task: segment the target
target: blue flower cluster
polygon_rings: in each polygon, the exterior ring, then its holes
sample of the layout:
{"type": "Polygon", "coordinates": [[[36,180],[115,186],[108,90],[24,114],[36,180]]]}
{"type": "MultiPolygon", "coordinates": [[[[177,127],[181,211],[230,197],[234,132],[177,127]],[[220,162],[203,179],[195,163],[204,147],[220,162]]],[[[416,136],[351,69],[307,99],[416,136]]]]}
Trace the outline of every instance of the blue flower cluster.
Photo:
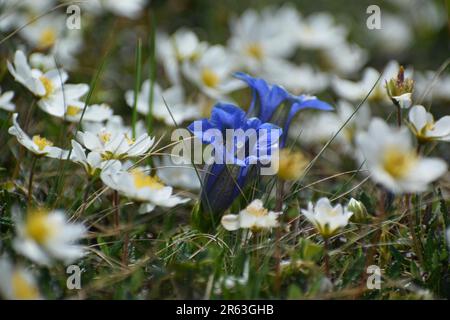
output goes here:
{"type": "Polygon", "coordinates": [[[221,149],[219,160],[225,160],[208,165],[205,170],[201,198],[203,207],[210,210],[215,216],[224,212],[242,191],[246,185],[257,172],[261,165],[267,164],[267,160],[278,148],[285,146],[289,128],[293,119],[299,111],[304,109],[333,110],[331,106],[313,96],[304,95],[296,96],[289,93],[281,86],[268,84],[264,79],[254,78],[244,73],[235,73],[236,77],[246,82],[252,92],[252,102],[247,112],[232,104],[219,102],[213,108],[210,119],[195,120],[188,128],[193,134],[205,144],[212,144],[216,153],[221,149]],[[226,135],[227,129],[248,131],[248,129],[253,129],[257,136],[256,143],[250,143],[250,137],[246,136],[242,144],[235,143],[231,149],[227,148],[224,140],[219,137],[226,135]],[[245,148],[245,157],[238,158],[239,148],[245,148]],[[227,165],[230,159],[234,160],[232,165],[227,165]]]}

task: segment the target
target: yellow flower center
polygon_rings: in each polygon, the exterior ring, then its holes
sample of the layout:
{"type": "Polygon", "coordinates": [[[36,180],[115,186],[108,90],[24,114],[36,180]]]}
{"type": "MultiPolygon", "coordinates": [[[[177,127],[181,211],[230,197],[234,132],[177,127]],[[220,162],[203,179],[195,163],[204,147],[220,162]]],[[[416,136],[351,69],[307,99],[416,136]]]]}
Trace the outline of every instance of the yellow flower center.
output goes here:
{"type": "Polygon", "coordinates": [[[12,288],[14,297],[18,299],[25,300],[37,299],[39,296],[38,290],[34,285],[27,281],[27,280],[19,271],[15,271],[12,275],[11,280],[12,288]]]}
{"type": "Polygon", "coordinates": [[[48,146],[53,146],[53,143],[45,138],[40,136],[41,135],[34,135],[32,139],[33,143],[38,146],[39,150],[42,151],[48,146]]]}
{"type": "Polygon", "coordinates": [[[40,36],[38,43],[38,46],[41,48],[47,48],[51,46],[55,43],[57,35],[56,34],[55,30],[49,27],[49,28],[44,29],[40,36]]]}
{"type": "Polygon", "coordinates": [[[139,189],[143,188],[148,187],[156,190],[161,189],[165,186],[161,182],[157,176],[153,177],[145,174],[145,173],[138,169],[134,169],[131,173],[133,177],[135,187],[139,189]]]}
{"type": "Polygon", "coordinates": [[[279,163],[278,176],[282,179],[287,181],[292,180],[296,180],[300,178],[308,164],[307,160],[302,153],[298,152],[293,152],[286,149],[281,149],[279,156],[279,163]]]}
{"type": "Polygon", "coordinates": [[[218,75],[212,70],[208,68],[204,68],[206,69],[203,69],[201,76],[203,82],[206,86],[214,88],[215,87],[218,85],[219,81],[220,80],[218,75]]]}
{"type": "Polygon", "coordinates": [[[41,97],[47,97],[54,91],[54,87],[52,82],[51,81],[51,80],[44,76],[41,76],[39,79],[43,85],[45,89],[45,94],[41,97]]]}
{"type": "Polygon", "coordinates": [[[98,134],[98,135],[103,144],[104,144],[110,141],[111,137],[111,133],[106,131],[104,131],[98,134]]]}
{"type": "Polygon", "coordinates": [[[55,232],[54,226],[49,223],[48,216],[48,212],[41,210],[37,210],[28,214],[25,224],[25,232],[27,236],[31,238],[36,242],[41,245],[45,243],[55,232]]]}
{"type": "Polygon", "coordinates": [[[417,155],[413,152],[402,152],[395,148],[388,148],[385,152],[383,156],[383,166],[384,170],[390,174],[394,178],[399,179],[405,177],[408,173],[411,168],[417,160],[417,155]]]}
{"type": "Polygon", "coordinates": [[[71,105],[70,104],[67,108],[66,114],[69,116],[74,116],[78,115],[81,111],[82,109],[79,107],[71,105]]]}
{"type": "Polygon", "coordinates": [[[258,217],[262,217],[267,215],[268,214],[268,210],[263,207],[249,206],[246,209],[247,212],[252,215],[258,217]]]}
{"type": "Polygon", "coordinates": [[[247,48],[247,53],[252,57],[258,60],[262,60],[262,59],[264,55],[263,49],[261,45],[257,43],[251,43],[247,48]]]}

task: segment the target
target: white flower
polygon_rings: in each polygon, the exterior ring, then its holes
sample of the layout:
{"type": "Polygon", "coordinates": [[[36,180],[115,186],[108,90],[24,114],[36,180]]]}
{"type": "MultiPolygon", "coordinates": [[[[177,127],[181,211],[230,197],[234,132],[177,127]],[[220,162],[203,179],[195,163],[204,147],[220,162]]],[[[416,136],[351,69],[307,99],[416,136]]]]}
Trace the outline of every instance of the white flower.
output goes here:
{"type": "Polygon", "coordinates": [[[33,93],[38,99],[38,106],[44,111],[54,116],[61,117],[63,116],[68,106],[79,103],[79,99],[86,94],[89,89],[88,85],[84,84],[65,84],[68,78],[67,73],[61,69],[53,69],[44,73],[38,69],[31,69],[23,52],[19,50],[15,52],[14,64],[7,62],[8,69],[15,79],[33,93]]]}
{"type": "Polygon", "coordinates": [[[426,190],[429,183],[437,179],[447,171],[447,165],[443,160],[436,158],[425,158],[418,156],[412,144],[411,137],[407,128],[392,128],[380,118],[376,118],[371,121],[368,131],[359,133],[356,138],[357,146],[365,158],[367,166],[371,174],[371,178],[376,182],[381,184],[394,193],[405,193],[422,192],[426,190]]]}
{"type": "Polygon", "coordinates": [[[329,76],[326,74],[316,70],[312,66],[305,64],[298,66],[286,61],[277,61],[267,62],[262,73],[262,77],[273,83],[276,83],[283,86],[292,92],[298,94],[304,93],[313,94],[324,90],[329,85],[329,76]]]}
{"type": "Polygon", "coordinates": [[[296,33],[298,42],[302,48],[315,49],[326,49],[334,47],[344,42],[347,35],[347,31],[345,27],[335,24],[333,16],[327,13],[317,13],[309,16],[301,21],[301,27],[296,33]]]}
{"type": "MultiPolygon", "coordinates": [[[[174,119],[177,125],[185,121],[199,118],[201,114],[199,106],[187,102],[183,88],[178,84],[163,91],[158,84],[154,83],[152,113],[156,119],[163,120],[165,124],[171,126],[175,126],[174,119]],[[168,107],[170,110],[170,114],[167,109],[168,107]]],[[[148,114],[149,107],[150,85],[150,81],[146,80],[143,84],[137,100],[137,111],[145,115],[148,114]]],[[[134,91],[131,90],[126,92],[125,97],[128,105],[133,108],[134,106],[134,91]]]]}
{"type": "MultiPolygon", "coordinates": [[[[106,104],[97,104],[93,105],[87,106],[83,116],[83,121],[96,122],[102,122],[110,118],[113,114],[112,109],[106,104]]],[[[76,101],[71,103],[71,104],[67,106],[65,114],[61,118],[67,121],[72,122],[79,122],[81,119],[81,117],[85,103],[80,101],[76,102],[76,101]]]]}
{"type": "Polygon", "coordinates": [[[400,53],[407,49],[410,46],[413,39],[413,36],[409,21],[408,22],[399,15],[394,15],[387,13],[383,13],[382,24],[382,28],[378,29],[367,30],[367,35],[375,39],[377,47],[387,53],[393,54],[400,53]]]}
{"type": "Polygon", "coordinates": [[[180,75],[179,66],[186,61],[195,61],[204,53],[208,46],[207,43],[200,41],[195,33],[185,28],[182,28],[177,30],[174,34],[169,37],[165,34],[161,33],[157,34],[156,41],[156,52],[159,60],[161,60],[164,66],[165,71],[168,77],[173,84],[179,84],[181,80],[180,75]]]}
{"type": "Polygon", "coordinates": [[[30,66],[33,68],[41,70],[46,71],[54,69],[58,69],[57,68],[56,62],[54,56],[50,55],[46,55],[42,53],[38,52],[33,52],[35,53],[30,54],[29,58],[30,66]]]}
{"type": "Polygon", "coordinates": [[[71,161],[81,164],[89,175],[91,176],[102,170],[106,165],[105,160],[104,162],[100,153],[94,151],[90,152],[86,155],[84,148],[76,141],[72,140],[72,146],[71,161]]]}
{"type": "Polygon", "coordinates": [[[271,229],[276,227],[279,225],[278,220],[279,215],[283,212],[277,212],[269,211],[265,209],[261,200],[255,199],[244,209],[240,211],[238,215],[232,214],[224,215],[221,220],[221,223],[224,228],[229,231],[234,231],[240,228],[245,229],[250,229],[253,231],[258,231],[262,229],[271,229]]]}
{"type": "Polygon", "coordinates": [[[36,19],[33,15],[31,19],[27,19],[25,28],[20,29],[20,34],[28,43],[31,47],[36,48],[42,50],[46,49],[51,48],[62,35],[62,34],[65,29],[65,16],[53,14],[49,14],[44,16],[36,19]]]}
{"type": "Polygon", "coordinates": [[[53,146],[53,143],[45,138],[39,135],[35,135],[31,138],[22,130],[17,121],[18,115],[17,113],[14,113],[12,118],[13,122],[13,126],[9,127],[8,133],[15,136],[20,144],[21,144],[30,151],[39,156],[44,156],[52,158],[63,159],[67,158],[68,151],[53,146]]]}
{"type": "Polygon", "coordinates": [[[128,0],[124,1],[110,0],[89,0],[91,1],[82,2],[81,5],[88,10],[97,14],[102,13],[105,11],[109,11],[116,15],[125,17],[131,19],[137,19],[141,15],[146,4],[148,0],[128,0]]]}
{"type": "MultiPolygon", "coordinates": [[[[132,139],[132,128],[124,127],[120,116],[115,116],[108,120],[105,127],[102,123],[90,123],[83,126],[86,128],[84,132],[77,132],[77,140],[88,150],[100,153],[103,159],[121,159],[142,156],[152,147],[156,138],[152,138],[145,132],[136,125],[136,139],[132,139]]],[[[142,122],[139,127],[143,127],[142,122]]]]}
{"type": "Polygon", "coordinates": [[[100,177],[105,185],[129,198],[141,203],[139,213],[144,213],[152,211],[156,206],[167,207],[169,208],[187,202],[191,199],[180,197],[173,195],[173,188],[165,185],[156,177],[148,175],[144,172],[144,168],[131,168],[129,163],[122,164],[116,160],[112,160],[102,171],[100,177]]]}
{"type": "Polygon", "coordinates": [[[14,96],[14,92],[12,91],[7,91],[2,93],[1,88],[0,89],[0,109],[3,109],[10,112],[14,112],[15,110],[15,104],[11,102],[14,96]]]}
{"type": "Polygon", "coordinates": [[[56,260],[60,260],[67,264],[81,258],[84,254],[83,246],[75,244],[78,240],[84,236],[86,232],[86,228],[80,223],[69,223],[66,218],[64,211],[60,210],[47,211],[45,210],[36,210],[27,213],[26,218],[17,220],[16,227],[17,237],[13,240],[13,245],[16,250],[33,261],[39,264],[49,266],[56,260]]]}
{"type": "Polygon", "coordinates": [[[284,6],[278,9],[270,7],[265,9],[259,15],[255,10],[251,9],[245,11],[240,18],[231,21],[230,26],[232,35],[228,45],[230,49],[236,56],[236,61],[247,70],[253,74],[261,75],[261,71],[265,67],[267,63],[284,59],[292,55],[297,45],[296,36],[300,27],[299,17],[297,11],[290,6],[284,6]]]}
{"type": "Polygon", "coordinates": [[[336,70],[340,74],[345,75],[351,75],[360,70],[368,60],[368,53],[363,49],[357,45],[353,44],[342,43],[327,49],[323,53],[324,57],[327,64],[332,70],[336,70]]]}
{"type": "Polygon", "coordinates": [[[186,61],[183,65],[183,72],[186,77],[196,85],[197,85],[202,92],[212,98],[224,98],[229,93],[243,87],[245,84],[241,81],[232,77],[232,73],[236,66],[234,61],[221,45],[216,45],[208,48],[205,53],[194,62],[186,61]]]}
{"type": "Polygon", "coordinates": [[[343,100],[339,100],[336,105],[336,112],[319,113],[314,115],[306,121],[301,122],[297,121],[292,124],[289,132],[289,136],[300,141],[305,144],[310,145],[326,143],[330,139],[340,130],[333,142],[338,144],[342,151],[350,155],[355,155],[354,144],[355,134],[362,129],[366,129],[370,121],[370,109],[367,104],[363,105],[353,116],[355,109],[353,105],[348,102],[343,100]],[[352,116],[349,122],[346,121],[352,116]]]}
{"type": "Polygon", "coordinates": [[[195,170],[191,163],[188,161],[182,164],[175,164],[172,160],[171,156],[163,156],[161,164],[156,158],[155,160],[155,164],[158,173],[158,177],[165,183],[172,186],[185,189],[192,190],[199,190],[201,185],[199,179],[195,170]]]}
{"type": "Polygon", "coordinates": [[[409,114],[409,121],[412,130],[420,142],[423,142],[435,140],[445,141],[450,142],[450,116],[445,116],[435,122],[433,115],[427,111],[423,106],[419,105],[415,105],[410,109],[409,114]]]}
{"type": "Polygon", "coordinates": [[[344,228],[348,224],[349,220],[353,213],[348,211],[347,207],[343,207],[340,203],[333,207],[330,202],[329,198],[320,198],[314,206],[311,201],[308,205],[308,209],[302,209],[301,211],[310,222],[315,226],[317,230],[323,237],[327,238],[334,235],[339,229],[344,228]]]}
{"type": "Polygon", "coordinates": [[[0,259],[0,296],[8,300],[37,300],[41,298],[36,282],[32,274],[28,271],[21,267],[13,266],[11,262],[5,256],[0,259]]]}
{"type": "MultiPolygon", "coordinates": [[[[365,98],[380,76],[380,72],[370,67],[364,70],[361,81],[357,82],[341,79],[336,76],[332,83],[335,92],[342,98],[352,101],[361,101],[365,98]]],[[[368,99],[370,101],[380,101],[389,102],[390,100],[387,94],[386,87],[386,82],[396,77],[400,67],[397,61],[392,61],[388,63],[383,72],[380,79],[368,99]]],[[[405,78],[411,78],[412,74],[412,70],[405,70],[405,78]]]]}

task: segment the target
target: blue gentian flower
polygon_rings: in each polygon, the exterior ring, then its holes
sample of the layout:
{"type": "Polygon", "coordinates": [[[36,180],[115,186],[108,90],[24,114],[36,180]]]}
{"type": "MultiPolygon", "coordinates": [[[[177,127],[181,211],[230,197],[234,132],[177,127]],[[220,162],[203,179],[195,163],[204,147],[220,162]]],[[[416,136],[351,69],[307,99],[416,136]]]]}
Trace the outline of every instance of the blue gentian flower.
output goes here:
{"type": "Polygon", "coordinates": [[[242,191],[249,179],[250,174],[257,171],[258,167],[270,163],[272,152],[278,151],[278,142],[282,132],[280,128],[270,123],[265,123],[257,118],[247,118],[245,111],[235,105],[226,103],[217,103],[213,108],[210,119],[204,119],[195,121],[187,127],[193,134],[205,144],[212,144],[216,153],[214,163],[205,167],[201,197],[202,203],[205,203],[208,209],[215,214],[219,214],[226,210],[242,191]],[[226,145],[227,129],[232,129],[236,132],[247,133],[239,137],[233,135],[234,142],[230,147],[226,145]],[[217,138],[219,133],[222,138],[217,138]]]}
{"type": "Polygon", "coordinates": [[[333,107],[327,103],[316,98],[315,96],[303,95],[296,96],[291,94],[282,87],[277,85],[268,84],[264,79],[256,78],[241,72],[237,72],[234,76],[243,81],[245,81],[252,91],[252,100],[251,105],[248,111],[248,115],[255,116],[265,122],[271,122],[280,125],[283,129],[283,133],[279,146],[284,147],[287,138],[290,125],[293,119],[300,110],[307,109],[316,109],[326,111],[333,110],[333,107]],[[282,104],[287,105],[288,111],[287,116],[283,117],[281,121],[273,119],[275,113],[282,104]]]}

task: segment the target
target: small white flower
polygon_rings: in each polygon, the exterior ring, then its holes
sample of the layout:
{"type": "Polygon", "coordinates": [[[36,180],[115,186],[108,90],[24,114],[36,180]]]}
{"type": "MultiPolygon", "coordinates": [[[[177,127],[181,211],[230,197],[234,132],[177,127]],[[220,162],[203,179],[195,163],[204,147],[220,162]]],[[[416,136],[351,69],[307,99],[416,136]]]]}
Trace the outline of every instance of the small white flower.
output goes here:
{"type": "Polygon", "coordinates": [[[53,69],[57,69],[56,60],[55,62],[55,57],[51,55],[46,55],[42,53],[38,52],[33,52],[35,53],[30,54],[29,58],[30,66],[35,69],[38,69],[44,71],[48,71],[53,69]]]}
{"type": "MultiPolygon", "coordinates": [[[[102,122],[110,118],[113,114],[113,110],[106,104],[96,104],[87,106],[83,116],[83,121],[96,122],[102,122]]],[[[78,101],[77,103],[76,101],[71,103],[71,104],[67,106],[65,114],[61,118],[67,121],[72,122],[79,122],[83,113],[83,109],[85,105],[85,103],[78,101]]]]}
{"type": "Polygon", "coordinates": [[[2,93],[1,88],[0,89],[0,109],[3,109],[10,112],[14,112],[15,110],[15,104],[11,102],[14,96],[14,92],[12,91],[7,91],[2,93]]]}
{"type": "Polygon", "coordinates": [[[40,50],[44,50],[52,47],[61,36],[65,28],[65,16],[53,14],[49,14],[37,19],[33,16],[30,20],[27,16],[26,27],[20,29],[20,34],[27,42],[31,47],[36,48],[40,50]]]}
{"type": "Polygon", "coordinates": [[[39,135],[35,135],[31,138],[22,130],[17,121],[18,115],[17,113],[14,113],[12,118],[13,122],[13,126],[9,127],[8,133],[15,136],[20,144],[21,144],[30,151],[39,156],[44,156],[52,158],[63,159],[67,158],[68,151],[53,146],[53,143],[45,138],[39,135]]]}
{"type": "Polygon", "coordinates": [[[263,205],[262,201],[258,199],[255,199],[244,209],[240,211],[238,215],[232,214],[224,215],[221,220],[221,223],[224,228],[229,231],[234,231],[240,228],[245,229],[250,229],[255,232],[264,229],[271,229],[279,226],[278,219],[282,212],[278,212],[268,211],[263,205]]]}
{"type": "Polygon", "coordinates": [[[180,197],[173,195],[173,188],[165,185],[160,181],[158,177],[147,175],[144,168],[131,168],[129,163],[122,164],[116,160],[111,160],[108,164],[102,171],[100,176],[104,184],[122,194],[126,197],[132,199],[141,203],[139,213],[144,213],[152,211],[156,206],[167,207],[169,208],[187,202],[191,199],[180,197]]]}
{"type": "Polygon", "coordinates": [[[163,156],[161,163],[155,159],[155,163],[157,170],[159,178],[165,183],[172,186],[185,189],[192,190],[199,190],[201,185],[199,179],[195,170],[191,163],[187,161],[185,164],[176,164],[172,161],[171,156],[163,156]]]}
{"type": "Polygon", "coordinates": [[[348,211],[347,207],[343,207],[340,203],[333,207],[330,202],[329,198],[320,198],[314,206],[312,202],[309,202],[307,209],[302,209],[301,211],[310,222],[315,226],[317,230],[323,237],[327,238],[334,235],[340,229],[344,228],[348,224],[349,220],[353,213],[348,211]]]}
{"type": "Polygon", "coordinates": [[[355,44],[342,43],[327,49],[328,50],[323,51],[323,55],[327,64],[331,69],[336,71],[336,72],[345,76],[354,74],[360,70],[368,60],[368,55],[367,51],[355,44]]]}
{"type": "Polygon", "coordinates": [[[289,134],[293,139],[298,139],[303,143],[309,145],[321,144],[325,143],[335,135],[339,130],[339,133],[332,143],[336,143],[342,148],[340,150],[350,155],[355,156],[354,139],[357,132],[363,129],[366,129],[370,121],[370,109],[367,104],[361,106],[359,110],[353,115],[355,111],[354,106],[350,103],[343,100],[339,100],[336,105],[336,112],[331,112],[321,113],[314,115],[306,121],[300,122],[293,122],[290,129],[289,134]],[[352,117],[350,121],[346,121],[352,117]]]}
{"type": "Polygon", "coordinates": [[[278,9],[270,7],[263,10],[260,14],[252,9],[246,10],[238,19],[234,19],[230,24],[231,31],[232,35],[228,44],[230,51],[235,54],[237,63],[241,65],[249,72],[256,75],[261,75],[267,64],[287,58],[293,54],[297,46],[296,38],[300,25],[298,13],[292,6],[284,6],[278,9]]]}
{"type": "Polygon", "coordinates": [[[298,66],[283,60],[267,62],[262,73],[262,77],[273,83],[276,83],[283,86],[294,93],[299,94],[306,94],[304,93],[313,94],[322,91],[329,85],[329,76],[326,74],[316,70],[312,66],[305,64],[298,66]]]}
{"type": "Polygon", "coordinates": [[[194,61],[200,58],[200,56],[204,53],[208,46],[206,42],[201,42],[195,33],[185,28],[182,28],[177,30],[174,34],[169,37],[165,34],[161,33],[157,34],[156,41],[156,47],[158,59],[162,61],[165,71],[168,77],[173,84],[180,84],[181,80],[180,73],[180,65],[187,61],[194,61]]]}
{"type": "MultiPolygon", "coordinates": [[[[154,86],[152,112],[155,118],[164,121],[165,124],[171,126],[175,126],[174,119],[177,125],[185,121],[199,118],[201,116],[200,107],[194,104],[187,103],[184,91],[180,85],[176,85],[165,90],[162,90],[159,85],[155,83],[154,86]],[[168,107],[170,110],[170,114],[167,109],[168,107]]],[[[150,85],[150,81],[146,80],[143,84],[138,96],[137,111],[145,115],[148,114],[149,107],[150,85]]],[[[134,91],[131,90],[126,92],[125,97],[128,105],[133,108],[134,106],[134,91]]]]}
{"type": "Polygon", "coordinates": [[[208,48],[204,54],[194,62],[186,61],[183,65],[183,72],[186,77],[196,85],[197,85],[202,92],[212,98],[223,98],[228,94],[246,85],[241,81],[232,77],[232,73],[236,65],[234,61],[221,45],[216,45],[208,48]]]}
{"type": "Polygon", "coordinates": [[[125,17],[131,19],[137,19],[141,15],[146,4],[148,0],[128,0],[124,1],[110,0],[92,0],[81,3],[84,6],[82,7],[94,13],[99,14],[108,11],[116,15],[125,17]]]}
{"type": "Polygon", "coordinates": [[[371,121],[367,132],[359,132],[356,138],[356,142],[359,149],[365,158],[367,166],[371,174],[371,178],[376,182],[381,184],[392,192],[397,193],[405,193],[422,192],[427,189],[428,184],[442,176],[447,170],[447,166],[444,160],[436,158],[427,158],[418,156],[412,144],[411,137],[407,128],[391,128],[386,122],[379,118],[376,118],[371,121]]]}
{"type": "Polygon", "coordinates": [[[311,15],[302,21],[300,29],[296,33],[298,42],[302,48],[315,49],[326,49],[334,47],[344,42],[348,32],[345,27],[335,24],[333,16],[327,13],[317,13],[311,15]]]}
{"type": "MultiPolygon", "coordinates": [[[[136,139],[132,138],[132,129],[123,126],[121,117],[116,116],[111,119],[109,119],[105,126],[100,123],[90,123],[85,125],[85,132],[77,132],[77,140],[88,150],[100,153],[104,160],[109,159],[121,159],[142,156],[151,148],[154,143],[155,139],[151,137],[140,129],[136,128],[136,139]]],[[[142,122],[139,126],[143,126],[142,122]]]]}
{"type": "Polygon", "coordinates": [[[69,223],[66,218],[64,211],[60,210],[47,211],[45,210],[36,210],[27,213],[25,219],[19,219],[16,223],[16,230],[17,236],[13,242],[14,249],[19,252],[36,263],[43,265],[49,266],[56,260],[63,261],[66,265],[80,258],[85,254],[83,247],[75,243],[86,234],[86,229],[81,223],[69,223]]]}
{"type": "Polygon", "coordinates": [[[6,257],[0,257],[0,296],[8,300],[37,300],[41,298],[36,282],[32,274],[28,271],[21,267],[14,266],[6,257]]]}
{"type": "Polygon", "coordinates": [[[85,149],[76,141],[72,139],[72,151],[70,160],[83,166],[87,173],[87,174],[91,176],[102,170],[105,166],[105,160],[104,162],[100,153],[93,151],[89,152],[86,157],[85,149]]]}
{"type": "Polygon", "coordinates": [[[419,105],[415,105],[410,109],[409,114],[409,121],[412,130],[420,142],[432,141],[434,140],[450,142],[450,116],[445,116],[435,122],[433,115],[427,111],[423,106],[419,105]]]}
{"type": "Polygon", "coordinates": [[[407,21],[398,15],[394,15],[387,13],[383,13],[382,24],[382,28],[379,29],[367,30],[367,34],[371,36],[376,41],[377,49],[380,49],[387,53],[392,54],[397,54],[403,52],[411,45],[413,38],[410,21],[407,21]]]}
{"type": "MultiPolygon", "coordinates": [[[[389,102],[390,100],[386,90],[386,82],[391,80],[392,78],[396,78],[400,67],[397,61],[390,61],[387,65],[382,73],[380,78],[380,72],[370,67],[365,69],[361,81],[356,82],[335,77],[332,83],[334,89],[338,96],[349,101],[361,101],[365,98],[377,81],[379,77],[380,79],[377,84],[368,98],[369,101],[378,101],[389,102]]],[[[412,78],[412,70],[405,70],[405,78],[412,78]]],[[[406,102],[412,96],[399,97],[394,97],[406,102]]],[[[404,103],[403,107],[409,107],[408,103],[404,103]]]]}
{"type": "Polygon", "coordinates": [[[61,117],[65,114],[68,106],[79,103],[79,99],[87,93],[89,86],[85,84],[65,84],[68,78],[67,73],[61,69],[53,69],[44,73],[38,69],[31,69],[23,52],[19,50],[15,52],[14,64],[7,62],[8,69],[15,79],[15,80],[23,85],[35,95],[39,99],[37,103],[42,110],[54,116],[61,117]]]}

